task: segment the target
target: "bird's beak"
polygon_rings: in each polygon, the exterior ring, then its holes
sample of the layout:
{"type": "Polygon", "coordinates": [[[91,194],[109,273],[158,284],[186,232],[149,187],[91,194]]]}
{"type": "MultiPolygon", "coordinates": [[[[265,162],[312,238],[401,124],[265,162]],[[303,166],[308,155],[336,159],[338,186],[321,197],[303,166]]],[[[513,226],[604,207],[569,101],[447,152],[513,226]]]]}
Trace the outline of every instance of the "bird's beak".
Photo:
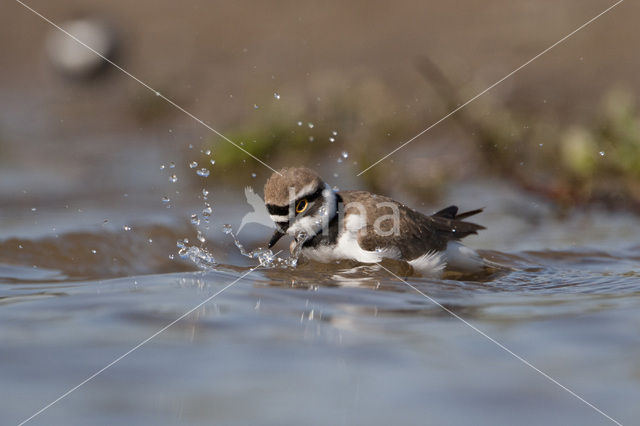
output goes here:
{"type": "Polygon", "coordinates": [[[273,247],[281,238],[281,237],[285,235],[285,232],[283,232],[279,229],[276,229],[270,240],[268,244],[268,247],[269,249],[273,247]]]}
{"type": "Polygon", "coordinates": [[[277,226],[268,244],[269,249],[273,247],[286,233],[286,227],[283,227],[277,226]]]}

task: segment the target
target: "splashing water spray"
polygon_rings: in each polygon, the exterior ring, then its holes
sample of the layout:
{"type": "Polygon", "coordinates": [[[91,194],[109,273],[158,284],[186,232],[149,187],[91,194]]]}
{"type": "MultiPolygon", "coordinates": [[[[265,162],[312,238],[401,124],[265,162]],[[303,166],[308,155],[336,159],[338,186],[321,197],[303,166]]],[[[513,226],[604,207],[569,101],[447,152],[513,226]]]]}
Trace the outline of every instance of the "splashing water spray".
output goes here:
{"type": "Polygon", "coordinates": [[[235,245],[239,250],[242,255],[254,259],[258,259],[261,265],[268,268],[281,267],[296,267],[303,243],[307,238],[306,234],[302,232],[295,236],[295,245],[289,258],[282,258],[275,255],[270,249],[264,248],[259,248],[249,251],[246,250],[243,244],[239,241],[232,228],[228,223],[223,226],[223,232],[232,237],[235,245]]]}
{"type": "MultiPolygon", "coordinates": [[[[199,247],[191,244],[189,238],[184,238],[177,241],[178,255],[183,259],[192,262],[201,269],[213,269],[218,265],[213,254],[204,247],[206,240],[201,228],[203,225],[205,233],[209,228],[213,209],[208,199],[209,191],[203,187],[200,197],[203,201],[203,208],[201,212],[191,214],[190,220],[196,229],[196,237],[200,244],[199,247]]],[[[246,250],[233,231],[231,225],[225,224],[222,229],[223,233],[232,236],[235,245],[239,250],[240,254],[251,259],[257,259],[260,266],[268,268],[281,268],[296,267],[304,243],[307,239],[307,235],[303,231],[297,234],[291,248],[291,253],[289,257],[283,258],[277,256],[280,252],[275,253],[267,248],[258,248],[250,251],[246,250]]],[[[190,161],[188,165],[190,169],[195,169],[197,175],[206,179],[210,173],[208,169],[204,168],[197,169],[199,165],[197,161],[190,161]]],[[[207,156],[211,157],[211,149],[200,151],[207,156]]],[[[177,176],[172,174],[169,180],[174,184],[177,180],[177,176]]],[[[163,197],[163,203],[169,203],[169,197],[163,197]]],[[[168,168],[175,168],[175,163],[171,162],[168,168]]],[[[210,162],[213,166],[216,162],[211,158],[210,162]]],[[[313,124],[309,122],[309,127],[313,129],[313,124]]],[[[161,169],[166,168],[162,164],[161,169]]]]}

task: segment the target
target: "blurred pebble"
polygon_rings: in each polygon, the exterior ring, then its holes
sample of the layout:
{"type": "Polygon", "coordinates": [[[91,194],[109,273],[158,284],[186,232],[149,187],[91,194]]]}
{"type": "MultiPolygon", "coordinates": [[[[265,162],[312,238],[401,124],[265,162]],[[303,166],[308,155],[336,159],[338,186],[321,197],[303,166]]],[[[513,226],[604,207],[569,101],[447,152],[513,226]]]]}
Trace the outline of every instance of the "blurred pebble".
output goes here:
{"type": "MultiPolygon", "coordinates": [[[[58,29],[53,29],[48,34],[45,44],[46,53],[53,66],[61,73],[69,77],[77,79],[86,79],[96,75],[108,65],[101,57],[58,29]]],[[[116,49],[116,35],[114,30],[105,22],[95,19],[86,18],[65,22],[60,26],[66,31],[108,59],[112,59],[116,49]]]]}

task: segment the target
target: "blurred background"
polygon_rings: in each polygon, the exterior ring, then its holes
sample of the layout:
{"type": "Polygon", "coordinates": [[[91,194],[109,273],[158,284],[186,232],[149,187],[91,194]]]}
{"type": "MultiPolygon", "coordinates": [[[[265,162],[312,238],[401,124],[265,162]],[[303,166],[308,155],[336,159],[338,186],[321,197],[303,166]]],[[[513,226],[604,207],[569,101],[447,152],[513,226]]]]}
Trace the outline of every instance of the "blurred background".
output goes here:
{"type": "MultiPolygon", "coordinates": [[[[612,4],[603,0],[547,2],[516,1],[428,3],[418,1],[384,2],[214,2],[194,0],[177,6],[175,2],[69,1],[46,2],[33,0],[29,5],[114,60],[118,65],[275,168],[300,164],[318,169],[331,184],[343,188],[363,188],[391,195],[421,208],[438,208],[455,189],[482,182],[483,196],[472,199],[485,205],[501,194],[535,202],[559,217],[590,206],[634,213],[640,212],[640,129],[637,97],[640,81],[636,49],[639,37],[633,21],[640,6],[630,1],[608,13],[360,177],[355,175],[612,4]]],[[[154,93],[82,47],[15,1],[0,5],[1,62],[0,79],[0,193],[4,236],[62,231],[66,223],[55,218],[74,217],[68,227],[76,229],[84,222],[122,225],[142,216],[147,224],[170,216],[187,219],[194,203],[201,203],[203,187],[212,192],[214,213],[239,213],[231,205],[246,205],[240,188],[250,184],[258,193],[272,172],[154,93]],[[37,218],[46,211],[55,219],[37,218]]],[[[514,216],[536,216],[530,202],[512,212],[514,216]]],[[[478,194],[474,186],[462,194],[478,194]]],[[[465,198],[453,200],[465,207],[465,198]]]]}
{"type": "Polygon", "coordinates": [[[214,300],[202,305],[258,261],[242,255],[222,226],[230,223],[247,250],[264,247],[272,230],[252,223],[237,231],[243,216],[253,210],[244,197],[247,185],[259,194],[271,171],[171,104],[168,99],[275,168],[303,165],[317,169],[332,187],[378,191],[428,214],[453,203],[464,209],[486,208],[476,221],[488,228],[464,243],[514,270],[485,277],[409,278],[411,283],[624,424],[637,423],[640,375],[640,143],[639,2],[625,1],[366,173],[357,174],[615,3],[614,0],[497,1],[218,1],[26,0],[28,5],[124,68],[131,76],[109,65],[16,1],[0,1],[0,360],[0,424],[16,424],[195,307],[199,309],[38,417],[33,424],[375,424],[603,424],[603,417],[501,350],[377,267],[304,263],[295,268],[258,269],[214,300]]]}

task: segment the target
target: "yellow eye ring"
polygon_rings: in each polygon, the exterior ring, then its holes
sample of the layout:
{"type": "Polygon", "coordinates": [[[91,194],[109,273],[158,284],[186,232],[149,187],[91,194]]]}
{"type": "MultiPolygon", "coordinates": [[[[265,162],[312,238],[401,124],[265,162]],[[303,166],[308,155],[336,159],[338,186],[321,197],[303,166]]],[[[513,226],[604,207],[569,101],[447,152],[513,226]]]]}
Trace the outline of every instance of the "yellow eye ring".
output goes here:
{"type": "Polygon", "coordinates": [[[308,207],[308,203],[306,199],[302,199],[298,201],[296,205],[296,213],[300,213],[304,212],[307,208],[308,207]]]}

